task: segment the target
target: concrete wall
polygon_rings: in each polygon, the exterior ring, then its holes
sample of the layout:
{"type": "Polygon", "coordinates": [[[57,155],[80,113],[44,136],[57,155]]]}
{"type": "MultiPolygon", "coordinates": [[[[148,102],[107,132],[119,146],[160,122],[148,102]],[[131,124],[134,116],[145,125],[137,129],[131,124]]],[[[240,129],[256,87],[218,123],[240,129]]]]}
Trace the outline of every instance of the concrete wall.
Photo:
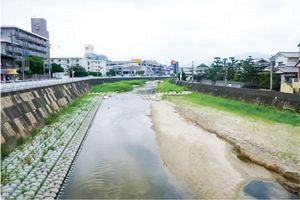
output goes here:
{"type": "Polygon", "coordinates": [[[92,85],[99,84],[106,82],[114,82],[122,80],[128,80],[141,79],[154,80],[164,78],[162,77],[134,77],[130,78],[97,78],[69,83],[37,88],[33,89],[29,89],[12,92],[1,93],[1,143],[3,148],[12,149],[16,146],[16,142],[19,137],[28,135],[33,129],[43,124],[45,119],[65,106],[69,104],[75,99],[88,91],[92,85]]]}
{"type": "Polygon", "coordinates": [[[50,116],[50,114],[54,113],[71,102],[76,98],[82,95],[90,89],[90,83],[83,81],[79,82],[71,83],[70,84],[58,85],[30,90],[26,90],[2,94],[1,99],[1,145],[7,144],[11,147],[14,147],[16,143],[16,139],[26,135],[31,132],[33,128],[37,127],[43,123],[44,119],[50,116]]]}
{"type": "Polygon", "coordinates": [[[290,94],[273,91],[264,91],[255,89],[239,88],[234,88],[218,86],[213,86],[201,84],[194,83],[178,82],[179,85],[183,85],[188,86],[192,90],[210,94],[227,98],[241,101],[245,101],[253,103],[261,104],[269,106],[274,106],[280,109],[294,111],[300,113],[300,94],[290,94]]]}

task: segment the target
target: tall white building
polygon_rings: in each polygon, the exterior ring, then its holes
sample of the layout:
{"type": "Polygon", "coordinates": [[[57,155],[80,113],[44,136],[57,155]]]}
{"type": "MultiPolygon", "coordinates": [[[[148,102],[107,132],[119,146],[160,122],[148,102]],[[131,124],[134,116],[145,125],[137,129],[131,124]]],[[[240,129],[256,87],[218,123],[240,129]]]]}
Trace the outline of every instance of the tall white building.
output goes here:
{"type": "Polygon", "coordinates": [[[61,57],[51,58],[51,63],[55,63],[60,65],[64,68],[65,72],[68,72],[71,67],[74,66],[78,65],[84,68],[88,72],[99,72],[103,75],[105,75],[107,70],[106,67],[108,58],[104,55],[99,54],[95,54],[94,51],[93,45],[87,45],[86,44],[85,49],[84,57],[61,57]]]}

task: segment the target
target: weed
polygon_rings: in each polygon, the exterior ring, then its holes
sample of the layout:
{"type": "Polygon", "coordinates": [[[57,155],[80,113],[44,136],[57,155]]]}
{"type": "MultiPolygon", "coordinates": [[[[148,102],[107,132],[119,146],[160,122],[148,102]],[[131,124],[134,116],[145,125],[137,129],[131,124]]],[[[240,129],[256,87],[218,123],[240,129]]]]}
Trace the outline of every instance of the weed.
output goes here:
{"type": "Polygon", "coordinates": [[[9,152],[8,148],[3,145],[1,145],[1,160],[3,160],[9,155],[10,151],[9,152]]]}
{"type": "Polygon", "coordinates": [[[1,185],[4,185],[10,182],[10,177],[6,170],[3,170],[1,173],[1,185]]]}
{"type": "Polygon", "coordinates": [[[110,83],[104,83],[100,85],[93,86],[91,90],[91,92],[101,93],[102,92],[125,92],[132,91],[134,87],[132,86],[140,86],[145,84],[146,80],[131,80],[129,81],[121,81],[110,83]]]}
{"type": "Polygon", "coordinates": [[[50,146],[48,150],[50,151],[54,151],[55,149],[55,147],[51,146],[51,148],[50,146]]]}
{"type": "Polygon", "coordinates": [[[186,88],[188,87],[180,86],[170,83],[168,80],[163,80],[159,82],[156,88],[156,91],[159,92],[165,92],[163,93],[172,92],[181,92],[189,90],[186,88]]]}
{"type": "Polygon", "coordinates": [[[28,154],[24,159],[24,164],[31,165],[32,163],[32,159],[28,154]]]}
{"type": "Polygon", "coordinates": [[[28,191],[29,190],[24,187],[23,188],[22,186],[21,191],[22,194],[28,191]]]}

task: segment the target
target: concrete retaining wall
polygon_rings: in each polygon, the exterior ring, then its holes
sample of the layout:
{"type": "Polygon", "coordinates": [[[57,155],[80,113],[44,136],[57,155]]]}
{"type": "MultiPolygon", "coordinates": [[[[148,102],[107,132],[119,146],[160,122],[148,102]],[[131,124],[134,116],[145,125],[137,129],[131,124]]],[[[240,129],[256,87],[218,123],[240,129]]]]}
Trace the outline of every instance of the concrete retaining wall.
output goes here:
{"type": "Polygon", "coordinates": [[[100,84],[107,82],[114,82],[122,80],[128,80],[141,79],[154,80],[164,78],[162,77],[133,77],[131,78],[98,78],[79,81],[71,83],[60,84],[44,87],[39,87],[32,89],[21,90],[12,92],[5,92],[1,93],[1,140],[2,148],[6,148],[8,151],[12,149],[16,146],[16,142],[19,137],[28,135],[33,129],[43,124],[45,119],[65,106],[69,104],[78,97],[83,95],[90,89],[91,85],[100,84]]]}
{"type": "Polygon", "coordinates": [[[273,91],[263,91],[255,89],[240,88],[236,88],[217,86],[213,86],[196,83],[179,82],[176,84],[188,86],[192,90],[211,94],[215,96],[219,96],[232,99],[246,101],[248,102],[262,104],[270,106],[274,106],[280,109],[287,110],[295,111],[300,113],[300,94],[290,94],[273,91]]]}
{"type": "Polygon", "coordinates": [[[76,98],[82,95],[90,89],[90,84],[84,81],[61,85],[57,85],[49,87],[40,88],[32,90],[27,90],[8,93],[2,94],[1,99],[1,144],[4,145],[4,144],[9,145],[9,148],[13,148],[16,144],[16,140],[22,136],[24,136],[43,123],[44,119],[50,116],[51,114],[56,112],[63,107],[67,105],[71,102],[76,98]]]}

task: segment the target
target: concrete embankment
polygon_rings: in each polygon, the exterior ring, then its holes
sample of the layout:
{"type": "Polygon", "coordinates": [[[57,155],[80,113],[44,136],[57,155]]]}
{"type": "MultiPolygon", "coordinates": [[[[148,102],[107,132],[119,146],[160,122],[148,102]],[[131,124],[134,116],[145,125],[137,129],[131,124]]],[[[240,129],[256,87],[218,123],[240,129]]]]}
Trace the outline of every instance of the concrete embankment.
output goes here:
{"type": "Polygon", "coordinates": [[[77,98],[88,92],[92,85],[105,83],[106,82],[114,82],[124,80],[145,79],[150,80],[160,79],[164,77],[135,77],[131,78],[99,78],[76,81],[69,83],[59,84],[41,87],[36,86],[35,88],[18,90],[13,92],[5,92],[1,91],[1,144],[2,150],[11,151],[16,145],[18,138],[27,136],[33,129],[43,125],[45,119],[49,117],[51,114],[55,113],[72,102],[77,98]]]}
{"type": "Polygon", "coordinates": [[[156,132],[162,158],[172,173],[181,179],[185,180],[195,191],[198,191],[202,198],[240,198],[240,193],[243,185],[253,179],[258,179],[275,181],[279,181],[295,192],[299,191],[298,175],[300,155],[299,142],[299,127],[295,127],[281,124],[270,124],[259,121],[251,120],[228,113],[205,107],[198,107],[187,105],[177,105],[163,101],[152,104],[152,116],[154,125],[156,132]],[[249,152],[256,160],[248,159],[253,162],[245,162],[237,157],[244,157],[249,152]],[[280,166],[281,171],[275,171],[280,166]],[[237,148],[240,152],[236,152],[237,148]]]}
{"type": "Polygon", "coordinates": [[[1,199],[54,199],[56,196],[66,176],[79,148],[82,143],[101,102],[102,98],[101,96],[91,96],[88,100],[84,101],[82,105],[73,112],[60,117],[58,122],[43,127],[39,133],[34,138],[32,142],[14,150],[2,161],[1,170],[1,187],[1,199]]]}
{"type": "Polygon", "coordinates": [[[26,136],[31,131],[42,124],[45,118],[49,117],[53,113],[58,112],[61,108],[66,106],[78,97],[83,95],[85,93],[90,89],[90,85],[86,81],[77,82],[61,85],[57,85],[49,87],[39,88],[32,90],[19,91],[7,93],[2,94],[1,99],[1,142],[2,148],[8,148],[7,150],[13,149],[16,145],[16,141],[18,138],[26,136]]]}

